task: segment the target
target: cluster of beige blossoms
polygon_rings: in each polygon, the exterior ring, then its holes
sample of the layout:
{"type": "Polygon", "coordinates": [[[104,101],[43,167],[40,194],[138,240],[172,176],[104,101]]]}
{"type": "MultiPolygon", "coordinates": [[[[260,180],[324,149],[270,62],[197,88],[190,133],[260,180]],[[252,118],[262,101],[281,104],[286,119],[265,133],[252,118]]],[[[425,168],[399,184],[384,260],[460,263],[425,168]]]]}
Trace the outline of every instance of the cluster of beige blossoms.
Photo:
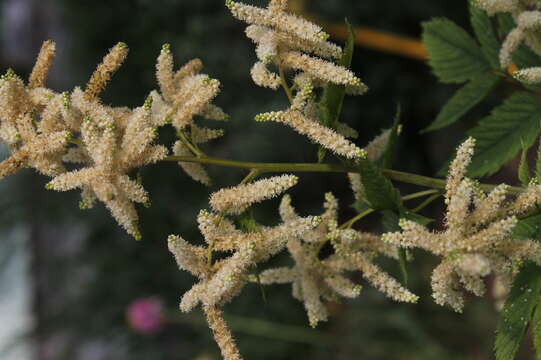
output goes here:
{"type": "Polygon", "coordinates": [[[513,201],[509,201],[506,196],[507,188],[505,184],[496,187],[486,195],[474,181],[464,176],[471,160],[475,143],[474,138],[470,138],[459,147],[456,157],[450,167],[446,187],[445,200],[447,207],[445,222],[445,230],[440,232],[432,232],[415,222],[403,219],[399,222],[403,232],[383,234],[383,239],[387,243],[407,248],[418,247],[442,257],[442,261],[434,270],[432,276],[433,297],[439,305],[449,305],[456,311],[463,311],[464,301],[460,287],[480,297],[485,293],[484,277],[492,273],[496,274],[499,283],[508,289],[521,261],[530,260],[541,266],[541,246],[536,240],[514,239],[511,233],[517,222],[517,216],[523,215],[541,201],[541,185],[533,182],[513,201]]]}
{"type": "Polygon", "coordinates": [[[191,245],[179,236],[171,235],[168,240],[170,250],[174,255],[180,268],[189,272],[199,278],[199,282],[183,295],[180,306],[181,310],[188,311],[201,304],[217,343],[220,347],[224,359],[241,359],[233,338],[222,317],[220,308],[238,295],[249,279],[249,273],[253,271],[256,264],[263,262],[282,251],[290,239],[297,238],[320,224],[321,218],[311,216],[302,218],[273,227],[259,226],[255,229],[245,231],[236,227],[232,221],[227,218],[228,214],[238,214],[249,205],[278,195],[295,184],[297,180],[294,176],[285,175],[258,181],[219,191],[211,196],[211,204],[218,213],[202,210],[198,217],[199,228],[206,243],[205,247],[191,245]],[[214,261],[212,257],[213,252],[232,253],[229,257],[214,261]]]}
{"type": "MultiPolygon", "coordinates": [[[[188,312],[200,303],[208,317],[210,312],[214,321],[219,318],[220,308],[238,295],[249,279],[264,284],[292,282],[293,296],[304,303],[310,324],[314,327],[320,321],[326,321],[328,316],[326,307],[322,300],[336,300],[339,296],[351,298],[359,294],[361,286],[352,282],[346,274],[359,271],[368,282],[394,300],[406,302],[415,302],[419,299],[373,263],[375,256],[382,255],[397,259],[397,247],[383,243],[377,235],[337,228],[338,204],[332,193],[325,194],[324,213],[320,216],[300,217],[294,210],[289,196],[284,196],[280,205],[281,225],[270,227],[256,225],[248,229],[239,229],[226,216],[238,214],[252,204],[277,196],[295,184],[298,179],[290,175],[282,175],[218,191],[211,195],[211,205],[216,212],[201,211],[198,217],[199,228],[207,246],[193,246],[178,236],[170,235],[169,248],[174,255],[180,268],[188,271],[199,278],[199,282],[183,295],[180,305],[181,310],[188,312]],[[254,274],[256,264],[263,262],[283,251],[288,250],[296,264],[292,267],[267,269],[258,275],[254,274]],[[331,243],[335,250],[334,254],[320,260],[320,251],[327,242],[331,243]],[[211,254],[217,252],[231,253],[228,257],[213,262],[211,254]]],[[[225,359],[239,359],[238,354],[229,330],[221,326],[221,331],[215,331],[215,336],[225,359]]]]}
{"type": "MultiPolygon", "coordinates": [[[[360,271],[362,275],[368,282],[394,300],[404,302],[416,302],[418,297],[403,287],[395,280],[373,263],[373,259],[379,255],[384,255],[391,258],[398,259],[398,248],[382,242],[378,235],[360,232],[350,229],[339,229],[337,225],[338,209],[337,199],[330,193],[325,194],[324,211],[320,225],[311,230],[306,232],[299,238],[294,238],[288,241],[287,248],[295,263],[293,267],[284,267],[265,270],[258,276],[261,284],[284,283],[292,283],[292,293],[293,297],[304,303],[311,326],[316,326],[319,321],[326,321],[328,316],[327,310],[321,299],[335,300],[339,297],[353,298],[360,294],[361,286],[352,282],[347,276],[347,272],[360,271]],[[329,240],[335,249],[333,254],[324,259],[320,259],[320,251],[329,240]]],[[[290,197],[286,195],[282,200],[280,207],[280,215],[285,224],[293,223],[301,219],[292,206],[290,197]]]]}
{"type": "MultiPolygon", "coordinates": [[[[197,220],[205,245],[193,245],[176,235],[168,237],[168,245],[180,268],[198,277],[198,282],[181,297],[180,310],[187,312],[201,305],[225,360],[239,360],[241,356],[220,310],[251,281],[262,284],[291,283],[293,297],[304,305],[310,325],[315,326],[329,317],[325,301],[358,297],[362,286],[352,280],[357,272],[374,287],[395,301],[414,303],[419,298],[374,263],[380,255],[398,260],[399,248],[419,247],[443,258],[432,274],[433,296],[436,302],[461,311],[465,305],[461,288],[478,295],[485,293],[484,277],[493,272],[501,289],[508,289],[522,261],[529,260],[541,265],[541,246],[534,240],[514,239],[511,233],[519,218],[541,202],[541,186],[533,182],[514,200],[507,199],[507,185],[499,185],[486,195],[477,183],[465,176],[476,142],[470,138],[460,146],[449,171],[445,196],[447,207],[444,231],[434,232],[413,221],[400,220],[402,231],[381,236],[338,226],[338,200],[330,193],[325,194],[324,211],[320,216],[299,217],[288,195],[283,196],[279,209],[282,223],[272,227],[260,225],[252,218],[247,224],[237,220],[254,204],[279,196],[298,182],[297,176],[283,175],[252,181],[258,173],[256,167],[240,185],[215,191],[209,200],[211,210],[201,210],[197,220]],[[293,261],[293,266],[267,269],[259,273],[256,266],[287,250],[293,261]],[[322,255],[322,248],[331,249],[326,257],[322,255]]],[[[75,88],[72,92],[57,93],[44,86],[55,52],[55,44],[49,41],[44,43],[27,85],[10,70],[0,78],[0,137],[12,154],[0,164],[0,178],[14,173],[22,167],[31,167],[52,178],[46,188],[63,191],[79,188],[82,192],[81,208],[91,208],[97,199],[105,204],[119,224],[130,234],[139,239],[138,218],[134,203],[149,204],[149,196],[136,176],[137,169],[165,158],[169,152],[167,147],[156,144],[157,128],[168,125],[175,127],[178,139],[172,148],[174,154],[183,158],[179,165],[195,180],[210,186],[211,179],[202,165],[186,157],[206,158],[199,145],[222,136],[223,130],[203,127],[195,123],[196,116],[214,120],[227,120],[227,114],[211,103],[220,90],[220,82],[200,72],[203,64],[196,58],[175,71],[170,46],[164,45],[157,60],[156,73],[160,91],[152,91],[142,106],[134,108],[106,106],[99,98],[113,74],[123,64],[128,52],[127,46],[120,42],[106,55],[84,88],[75,88]]],[[[286,0],[271,0],[265,9],[227,0],[226,5],[235,17],[249,24],[245,34],[256,43],[257,61],[250,74],[257,85],[274,89],[283,87],[291,102],[287,110],[258,114],[255,120],[281,122],[345,159],[356,160],[364,157],[374,162],[382,157],[391,134],[387,129],[362,150],[347,138],[356,138],[356,131],[341,123],[325,127],[325,109],[320,105],[318,89],[333,85],[343,86],[348,94],[362,94],[368,89],[352,72],[334,62],[342,56],[343,49],[327,41],[328,35],[318,26],[289,13],[286,0]],[[291,87],[286,76],[292,75],[291,87]]],[[[510,66],[512,54],[523,41],[541,56],[539,1],[519,0],[477,0],[476,4],[490,13],[510,12],[518,24],[504,42],[500,56],[501,66],[510,66]]],[[[527,83],[541,82],[541,68],[529,68],[514,73],[518,79],[527,83]]],[[[363,200],[365,191],[359,173],[350,173],[349,179],[357,201],[363,200]]]]}
{"type": "Polygon", "coordinates": [[[288,125],[299,133],[307,136],[313,141],[343,157],[354,159],[364,156],[365,152],[346,139],[346,137],[355,137],[356,131],[341,123],[335,130],[321,124],[320,110],[315,100],[315,90],[330,84],[344,85],[348,94],[363,94],[368,88],[349,70],[332,62],[342,56],[341,48],[327,41],[328,35],[318,26],[287,12],[287,0],[271,0],[266,8],[260,8],[238,2],[227,0],[226,5],[235,17],[249,24],[246,30],[246,35],[257,44],[256,52],[258,60],[251,70],[252,78],[257,85],[274,89],[284,86],[290,97],[291,105],[288,110],[263,113],[256,116],[256,121],[274,121],[288,125]],[[289,87],[285,72],[295,72],[293,87],[289,87]],[[277,69],[278,73],[274,72],[271,68],[277,69]]]}
{"type": "MultiPolygon", "coordinates": [[[[0,80],[0,138],[9,148],[12,155],[0,163],[0,177],[10,175],[23,167],[31,167],[53,179],[45,186],[49,189],[63,191],[80,188],[82,192],[81,208],[91,208],[97,199],[104,203],[118,223],[136,238],[140,237],[137,225],[138,219],[134,203],[149,204],[149,197],[142,185],[133,177],[134,171],[145,165],[155,163],[168,155],[167,147],[154,144],[158,127],[172,123],[182,137],[182,142],[174,145],[175,152],[188,155],[183,144],[192,147],[221,135],[221,131],[197,127],[192,121],[195,115],[221,120],[227,118],[222,110],[210,103],[219,90],[219,83],[205,75],[200,75],[201,61],[193,60],[176,72],[172,71],[172,58],[168,46],[164,46],[157,65],[157,76],[161,92],[153,91],[142,106],[134,109],[104,105],[99,97],[113,74],[122,64],[128,53],[127,45],[120,43],[113,47],[93,73],[84,90],[76,87],[72,92],[57,93],[45,87],[45,82],[55,54],[55,44],[50,40],[43,44],[27,85],[10,70],[0,80]],[[191,132],[187,137],[182,133],[187,127],[191,127],[191,132]]],[[[191,176],[203,182],[209,182],[203,170],[182,164],[191,176]]]]}
{"type": "MultiPolygon", "coordinates": [[[[536,0],[474,0],[476,5],[486,11],[491,16],[497,13],[510,13],[513,17],[517,25],[507,36],[501,47],[500,54],[500,65],[504,68],[513,64],[512,55],[523,42],[532,50],[536,53],[541,56],[541,4],[536,0]]],[[[513,73],[513,76],[520,81],[529,84],[541,83],[541,67],[532,67],[519,70],[513,73]]]]}

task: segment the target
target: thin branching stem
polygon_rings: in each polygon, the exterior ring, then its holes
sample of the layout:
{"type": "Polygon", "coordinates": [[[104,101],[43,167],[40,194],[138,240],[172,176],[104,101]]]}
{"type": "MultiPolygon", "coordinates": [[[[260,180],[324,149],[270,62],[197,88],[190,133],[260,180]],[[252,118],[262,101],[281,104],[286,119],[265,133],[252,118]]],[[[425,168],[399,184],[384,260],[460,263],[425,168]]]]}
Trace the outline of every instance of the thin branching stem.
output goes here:
{"type": "Polygon", "coordinates": [[[279,68],[280,82],[283,89],[287,96],[290,103],[293,103],[293,97],[291,89],[288,84],[287,79],[285,75],[285,73],[282,67],[281,66],[277,67],[279,68]]]}
{"type": "MultiPolygon", "coordinates": [[[[204,164],[246,169],[257,169],[260,174],[266,173],[287,172],[315,172],[354,173],[358,172],[358,168],[345,166],[337,163],[333,164],[326,163],[322,164],[314,163],[265,163],[249,162],[230,160],[212,157],[200,157],[200,158],[185,156],[168,156],[163,161],[182,162],[192,162],[204,164]]],[[[426,187],[434,189],[445,189],[446,180],[435,178],[394,170],[386,169],[382,169],[383,174],[392,180],[426,187]]],[[[518,187],[510,186],[508,191],[512,194],[518,194],[522,192],[524,188],[518,187]]],[[[497,185],[487,184],[480,184],[482,190],[488,192],[495,188],[497,185]]]]}

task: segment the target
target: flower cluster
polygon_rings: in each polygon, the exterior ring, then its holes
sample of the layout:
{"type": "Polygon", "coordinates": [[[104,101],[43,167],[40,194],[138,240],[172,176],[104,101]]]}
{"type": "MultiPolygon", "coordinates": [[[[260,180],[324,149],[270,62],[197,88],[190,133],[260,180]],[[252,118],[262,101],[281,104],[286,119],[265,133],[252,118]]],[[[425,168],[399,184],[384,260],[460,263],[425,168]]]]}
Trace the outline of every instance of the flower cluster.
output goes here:
{"type": "MultiPolygon", "coordinates": [[[[402,286],[395,280],[373,263],[373,259],[380,254],[396,259],[398,256],[397,247],[383,243],[377,235],[360,232],[350,229],[341,229],[337,228],[338,204],[337,199],[330,193],[325,194],[324,211],[320,225],[311,230],[306,232],[299,238],[293,238],[287,242],[287,248],[295,262],[294,267],[282,267],[265,270],[259,276],[259,280],[262,284],[283,283],[292,283],[292,295],[304,304],[311,326],[316,326],[319,321],[326,321],[328,317],[327,309],[321,299],[334,300],[339,297],[354,298],[360,293],[361,286],[352,282],[348,277],[347,272],[360,271],[365,280],[394,300],[406,302],[417,302],[417,297],[402,286]],[[329,240],[333,244],[334,254],[320,260],[320,251],[329,240]]],[[[285,224],[292,223],[300,219],[295,210],[291,205],[291,198],[286,194],[280,205],[280,214],[285,224]]]]}
{"type": "Polygon", "coordinates": [[[11,175],[23,167],[31,167],[45,175],[54,176],[64,171],[62,156],[66,150],[71,130],[69,126],[57,126],[57,113],[53,108],[62,103],[61,95],[56,95],[43,87],[55,52],[55,44],[51,41],[47,41],[43,45],[27,85],[10,69],[0,79],[0,138],[9,148],[12,155],[0,163],[0,178],[11,175]],[[37,122],[37,116],[41,113],[41,121],[37,122]]]}
{"type": "Polygon", "coordinates": [[[363,151],[345,137],[355,137],[356,132],[343,124],[335,130],[321,124],[319,111],[315,99],[315,89],[331,84],[343,85],[349,94],[363,94],[368,88],[349,70],[331,61],[340,58],[342,54],[341,48],[327,41],[328,35],[318,26],[287,11],[287,1],[279,0],[271,0],[266,8],[260,8],[229,0],[226,3],[233,16],[249,24],[246,30],[246,35],[257,44],[256,53],[259,61],[254,65],[251,71],[252,78],[257,85],[274,89],[283,85],[290,96],[291,106],[288,110],[258,114],[256,121],[274,121],[288,125],[301,134],[305,135],[315,142],[339,155],[352,159],[358,158],[364,155],[363,151]],[[289,71],[295,72],[292,89],[290,89],[284,74],[289,71]],[[279,74],[272,71],[271,67],[277,68],[279,74]]]}
{"type": "MultiPolygon", "coordinates": [[[[10,70],[0,79],[0,138],[10,149],[12,155],[0,163],[0,177],[11,175],[22,167],[32,167],[43,174],[53,178],[45,188],[63,191],[78,188],[82,190],[81,208],[91,208],[97,198],[107,206],[116,220],[125,230],[136,238],[140,237],[137,225],[138,217],[133,203],[149,204],[148,194],[133,175],[136,169],[163,159],[169,153],[166,147],[154,144],[158,127],[171,122],[180,133],[188,124],[192,126],[190,135],[181,137],[182,142],[174,145],[176,154],[185,151],[183,143],[192,146],[220,136],[222,131],[196,127],[192,119],[196,115],[222,120],[227,117],[222,110],[210,103],[219,90],[219,82],[198,74],[201,64],[199,60],[192,61],[175,73],[172,72],[172,62],[169,47],[165,45],[158,60],[157,71],[160,92],[153,91],[142,106],[133,108],[105,106],[100,100],[100,96],[114,72],[118,70],[127,56],[129,50],[125,44],[119,43],[111,49],[92,75],[84,89],[76,88],[71,92],[57,93],[44,86],[55,52],[55,43],[47,40],[43,45],[27,85],[10,70]]],[[[192,166],[187,172],[202,182],[208,182],[208,177],[201,176],[197,178],[192,166]]]]}
{"type": "MultiPolygon", "coordinates": [[[[523,41],[532,50],[539,55],[541,55],[541,6],[538,1],[498,0],[475,0],[477,6],[487,11],[488,15],[493,15],[497,13],[510,13],[513,17],[517,25],[507,36],[500,50],[500,63],[502,67],[507,67],[513,64],[512,56],[514,51],[516,51],[523,41]]],[[[541,67],[530,67],[532,68],[521,69],[513,73],[513,76],[520,81],[529,84],[541,83],[541,67]]]]}
{"type": "MultiPolygon", "coordinates": [[[[224,132],[220,129],[213,129],[197,126],[194,121],[194,116],[200,116],[207,119],[224,121],[228,119],[228,115],[220,108],[210,102],[217,96],[220,89],[219,81],[199,72],[203,66],[201,60],[197,59],[192,60],[175,72],[172,55],[169,44],[165,44],[162,48],[156,67],[156,74],[160,88],[161,96],[156,92],[152,92],[155,105],[153,110],[164,121],[172,123],[181,139],[174,144],[173,149],[175,155],[182,156],[188,156],[201,155],[198,145],[223,136],[224,132]],[[191,141],[186,140],[187,133],[191,141]]],[[[180,162],[179,164],[190,177],[206,185],[210,185],[211,181],[205,169],[199,164],[180,162]]]]}
{"type": "Polygon", "coordinates": [[[407,248],[418,247],[442,257],[442,261],[434,270],[432,276],[433,297],[439,305],[449,305],[456,311],[463,311],[464,301],[460,287],[478,296],[484,295],[485,290],[484,277],[493,272],[502,283],[509,285],[514,277],[519,263],[523,260],[532,260],[541,266],[541,245],[533,240],[512,238],[511,233],[517,222],[517,216],[523,214],[541,201],[541,186],[532,182],[513,202],[506,199],[507,185],[499,185],[486,195],[480,188],[477,183],[465,176],[467,167],[471,160],[475,143],[474,138],[469,138],[458,148],[457,155],[450,167],[446,186],[445,201],[447,205],[445,224],[446,230],[439,232],[432,232],[415,222],[403,219],[399,222],[403,232],[383,234],[383,240],[389,243],[407,248]]]}
{"type": "MultiPolygon", "coordinates": [[[[274,227],[257,226],[257,228],[247,230],[238,228],[225,215],[202,210],[198,217],[199,228],[206,243],[206,247],[192,245],[180,237],[171,235],[168,240],[170,250],[174,255],[180,268],[188,271],[199,278],[199,282],[183,295],[180,305],[181,310],[189,311],[201,303],[219,346],[225,359],[235,359],[240,358],[232,337],[220,314],[220,308],[238,295],[249,279],[249,275],[255,265],[265,261],[283,250],[290,239],[295,239],[318,226],[321,222],[321,218],[310,216],[290,221],[274,227]],[[231,256],[212,262],[212,251],[231,253],[231,256]]],[[[221,199],[212,204],[214,208],[222,209],[221,204],[225,204],[224,212],[235,213],[237,209],[245,207],[245,203],[254,203],[278,195],[292,184],[292,177],[276,177],[238,186],[214,194],[211,199],[221,199]],[[239,205],[239,195],[242,197],[239,205]],[[260,191],[266,194],[261,196],[260,191]],[[234,209],[229,205],[235,205],[234,209]]]]}

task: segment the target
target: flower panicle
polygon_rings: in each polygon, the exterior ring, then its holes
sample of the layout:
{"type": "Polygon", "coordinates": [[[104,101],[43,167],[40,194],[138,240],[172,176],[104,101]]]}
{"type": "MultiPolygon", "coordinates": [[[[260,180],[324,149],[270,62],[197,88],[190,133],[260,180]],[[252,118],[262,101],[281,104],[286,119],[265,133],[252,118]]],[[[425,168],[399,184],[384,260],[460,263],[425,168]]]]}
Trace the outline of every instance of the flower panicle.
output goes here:
{"type": "Polygon", "coordinates": [[[282,175],[256,181],[252,183],[239,185],[235,187],[220,190],[212,194],[210,198],[210,203],[213,209],[219,212],[223,212],[233,214],[240,214],[248,207],[253,204],[261,201],[275,197],[296,184],[298,181],[298,177],[291,175],[282,175]]]}
{"type": "Polygon", "coordinates": [[[45,83],[47,79],[48,73],[54,59],[56,48],[55,42],[51,40],[48,40],[43,43],[35,64],[30,75],[28,83],[28,87],[31,89],[36,88],[45,87],[45,83]]]}
{"type": "Polygon", "coordinates": [[[129,50],[127,44],[120,42],[113,47],[103,59],[94,72],[88,82],[85,89],[85,95],[87,99],[97,99],[103,91],[110,80],[112,75],[121,67],[127,56],[129,50]]]}

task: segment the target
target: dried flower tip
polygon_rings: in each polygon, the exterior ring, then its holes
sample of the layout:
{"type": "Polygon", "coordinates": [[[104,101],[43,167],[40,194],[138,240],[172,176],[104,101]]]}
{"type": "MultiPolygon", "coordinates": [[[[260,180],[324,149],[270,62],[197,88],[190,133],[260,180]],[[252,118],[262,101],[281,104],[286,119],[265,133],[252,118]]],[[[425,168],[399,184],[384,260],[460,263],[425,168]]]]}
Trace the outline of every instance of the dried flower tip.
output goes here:
{"type": "Polygon", "coordinates": [[[233,214],[239,214],[251,205],[258,202],[278,196],[281,193],[293,186],[298,182],[298,177],[291,175],[283,175],[257,181],[252,183],[239,185],[235,187],[220,190],[212,194],[210,199],[210,203],[214,210],[221,212],[225,212],[233,214]]]}
{"type": "Polygon", "coordinates": [[[123,63],[127,56],[128,52],[128,46],[124,43],[120,42],[112,48],[106,56],[105,56],[92,75],[86,86],[85,93],[85,97],[88,99],[93,99],[98,97],[105,88],[113,73],[117,71],[123,63]]]}
{"type": "Polygon", "coordinates": [[[39,53],[35,64],[29,78],[28,87],[31,89],[40,87],[44,87],[53,60],[55,55],[55,43],[51,40],[46,40],[43,44],[39,53]]]}

